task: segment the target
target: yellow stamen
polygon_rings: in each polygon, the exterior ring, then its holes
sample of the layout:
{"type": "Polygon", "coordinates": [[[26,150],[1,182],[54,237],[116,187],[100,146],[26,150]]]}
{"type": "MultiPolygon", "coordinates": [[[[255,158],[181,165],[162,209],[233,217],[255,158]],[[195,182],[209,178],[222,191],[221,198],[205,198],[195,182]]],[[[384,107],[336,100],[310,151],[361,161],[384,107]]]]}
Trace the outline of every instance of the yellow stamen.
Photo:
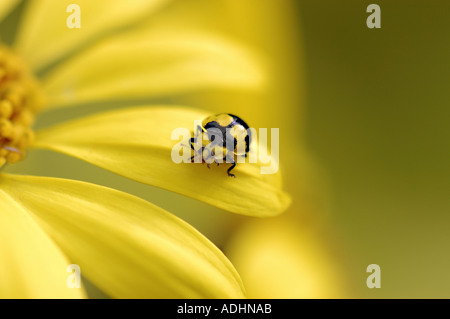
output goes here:
{"type": "Polygon", "coordinates": [[[44,100],[37,82],[25,65],[18,57],[7,48],[0,44],[0,168],[7,163],[15,163],[21,160],[25,157],[27,148],[32,141],[34,134],[31,128],[36,114],[43,105],[44,100]]]}

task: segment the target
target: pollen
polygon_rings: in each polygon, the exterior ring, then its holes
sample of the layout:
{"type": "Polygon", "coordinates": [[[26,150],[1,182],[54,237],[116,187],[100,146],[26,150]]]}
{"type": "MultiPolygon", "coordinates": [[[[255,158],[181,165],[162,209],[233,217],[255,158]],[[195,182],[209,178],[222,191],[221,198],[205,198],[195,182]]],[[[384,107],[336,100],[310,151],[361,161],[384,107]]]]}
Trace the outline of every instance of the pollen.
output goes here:
{"type": "Polygon", "coordinates": [[[32,143],[34,135],[32,127],[36,113],[41,109],[44,103],[44,98],[42,94],[37,81],[21,59],[6,47],[0,44],[0,168],[8,163],[12,164],[20,161],[25,157],[28,146],[32,143]]]}

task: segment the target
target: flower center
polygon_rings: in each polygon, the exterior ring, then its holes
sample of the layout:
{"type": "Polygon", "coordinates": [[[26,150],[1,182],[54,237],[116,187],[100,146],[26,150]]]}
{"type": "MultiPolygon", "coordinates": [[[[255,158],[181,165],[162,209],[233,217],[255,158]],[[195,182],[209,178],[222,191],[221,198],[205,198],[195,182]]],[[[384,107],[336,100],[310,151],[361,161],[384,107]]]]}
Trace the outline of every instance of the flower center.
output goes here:
{"type": "Polygon", "coordinates": [[[43,104],[44,100],[36,80],[20,58],[14,54],[6,47],[0,44],[0,168],[7,163],[15,163],[21,160],[25,157],[27,149],[33,139],[34,134],[31,128],[35,115],[43,104]]]}

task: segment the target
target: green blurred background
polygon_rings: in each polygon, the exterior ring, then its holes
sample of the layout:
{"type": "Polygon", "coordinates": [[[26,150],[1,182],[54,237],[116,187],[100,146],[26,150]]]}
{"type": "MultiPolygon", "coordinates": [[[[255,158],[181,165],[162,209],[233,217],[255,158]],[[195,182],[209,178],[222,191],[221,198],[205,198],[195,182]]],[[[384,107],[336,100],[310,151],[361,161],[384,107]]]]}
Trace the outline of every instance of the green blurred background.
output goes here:
{"type": "Polygon", "coordinates": [[[450,1],[298,1],[299,25],[302,35],[305,66],[307,145],[325,171],[329,181],[332,212],[330,218],[354,256],[353,264],[361,271],[357,275],[359,297],[410,298],[450,298],[450,292],[450,106],[450,18],[450,1]],[[368,289],[365,285],[365,267],[373,262],[381,266],[381,289],[368,289]],[[366,8],[371,2],[381,6],[381,29],[369,29],[366,25],[366,8]]]}
{"type": "MultiPolygon", "coordinates": [[[[239,2],[191,0],[177,2],[157,19],[178,22],[184,26],[205,26],[244,41],[278,60],[272,75],[277,82],[275,89],[265,95],[249,95],[233,92],[233,101],[215,97],[213,92],[163,98],[152,103],[185,104],[208,108],[213,111],[237,109],[244,118],[250,118],[257,127],[281,127],[280,157],[291,195],[318,196],[320,216],[313,216],[315,211],[304,213],[297,197],[293,210],[301,216],[302,227],[313,227],[325,223],[324,231],[332,234],[323,238],[324,245],[333,247],[329,267],[336,267],[342,275],[338,282],[346,282],[342,296],[365,298],[450,298],[450,292],[450,170],[449,165],[450,75],[450,1],[346,1],[316,0],[302,1],[251,0],[239,2]],[[312,186],[308,178],[296,184],[296,180],[309,173],[300,167],[304,161],[295,156],[305,147],[319,168],[321,180],[312,186]],[[368,29],[366,25],[366,8],[371,2],[381,6],[381,29],[368,29]],[[366,285],[366,267],[373,263],[381,266],[381,289],[369,289],[366,285]],[[260,105],[260,110],[251,107],[241,108],[246,104],[260,105]],[[312,223],[308,220],[317,218],[318,222],[312,223]],[[278,5],[284,9],[273,10],[278,5]]],[[[31,151],[28,160],[8,168],[9,172],[65,177],[93,182],[137,194],[190,222],[222,249],[237,224],[248,221],[247,217],[235,216],[204,204],[160,189],[139,184],[66,156],[43,151],[31,151]]],[[[38,127],[116,106],[107,103],[86,109],[61,110],[43,116],[37,123],[38,127]]],[[[10,20],[5,22],[2,30],[10,30],[20,11],[20,7],[10,20]]],[[[89,287],[91,295],[97,297],[102,294],[89,287]]]]}

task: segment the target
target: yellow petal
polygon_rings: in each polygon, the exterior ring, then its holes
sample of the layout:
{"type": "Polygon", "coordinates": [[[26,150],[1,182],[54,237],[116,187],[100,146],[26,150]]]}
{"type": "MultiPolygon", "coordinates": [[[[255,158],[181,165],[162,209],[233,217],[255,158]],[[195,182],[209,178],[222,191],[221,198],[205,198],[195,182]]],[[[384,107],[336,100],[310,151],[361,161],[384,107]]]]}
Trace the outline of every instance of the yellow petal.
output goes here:
{"type": "Polygon", "coordinates": [[[191,226],[163,210],[143,200],[125,193],[92,184],[61,179],[10,175],[6,175],[2,187],[9,197],[32,212],[42,227],[74,262],[79,265],[83,275],[110,296],[118,298],[238,298],[245,297],[239,276],[221,251],[191,226]]]}
{"type": "Polygon", "coordinates": [[[19,29],[16,47],[35,70],[41,69],[71,52],[80,49],[101,37],[143,18],[149,16],[169,0],[135,0],[131,1],[115,0],[79,0],[75,1],[69,0],[31,0],[27,6],[19,29]],[[74,11],[66,12],[69,4],[77,4],[80,8],[80,14],[81,28],[68,28],[67,21],[74,11]]]}
{"type": "Polygon", "coordinates": [[[279,171],[275,174],[261,174],[261,163],[250,164],[248,163],[238,164],[233,172],[238,177],[234,178],[228,177],[226,171],[230,165],[225,163],[218,166],[213,165],[209,171],[205,165],[194,163],[173,163],[170,150],[179,142],[171,140],[172,131],[177,128],[193,129],[194,120],[203,120],[208,114],[188,108],[176,107],[141,107],[109,112],[62,124],[39,132],[33,147],[55,150],[76,157],[134,180],[159,187],[185,195],[231,212],[260,217],[278,215],[289,205],[290,199],[281,188],[281,175],[279,171]]]}
{"type": "Polygon", "coordinates": [[[20,0],[2,0],[0,3],[0,21],[15,7],[20,0]]]}
{"type": "Polygon", "coordinates": [[[182,31],[156,30],[155,31],[144,29],[109,38],[97,44],[87,51],[59,66],[43,79],[44,90],[49,99],[49,108],[68,106],[107,100],[130,100],[178,94],[193,90],[218,87],[239,88],[254,88],[262,85],[262,75],[254,55],[232,42],[203,33],[182,31]]]}
{"type": "MultiPolygon", "coordinates": [[[[66,270],[71,263],[54,243],[32,217],[32,212],[18,200],[10,195],[6,189],[9,180],[3,173],[0,178],[0,298],[84,298],[84,291],[79,288],[69,288],[66,281],[70,275],[66,270]]],[[[20,192],[21,185],[17,185],[16,192],[20,192]]]]}
{"type": "Polygon", "coordinates": [[[287,215],[283,215],[278,218],[270,220],[256,220],[245,225],[235,234],[233,240],[224,248],[227,254],[240,273],[248,294],[249,298],[261,299],[288,298],[348,298],[347,274],[318,237],[322,233],[310,228],[313,224],[299,225],[299,220],[294,218],[284,219],[287,215]]]}

